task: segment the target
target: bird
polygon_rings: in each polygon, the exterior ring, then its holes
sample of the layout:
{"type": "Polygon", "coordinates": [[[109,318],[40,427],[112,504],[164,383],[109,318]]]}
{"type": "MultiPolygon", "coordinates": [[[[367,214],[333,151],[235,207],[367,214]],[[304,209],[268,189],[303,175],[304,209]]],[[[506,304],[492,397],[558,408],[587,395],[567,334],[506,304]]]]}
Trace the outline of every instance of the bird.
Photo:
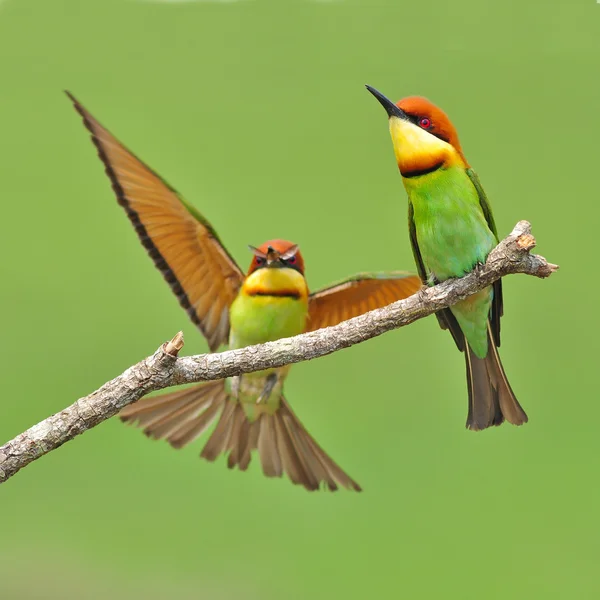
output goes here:
{"type": "MultiPolygon", "coordinates": [[[[224,344],[234,349],[275,340],[330,326],[412,295],[423,287],[418,275],[399,271],[358,274],[310,294],[306,281],[304,261],[298,245],[282,239],[272,239],[257,247],[250,246],[253,258],[245,275],[223,244],[208,220],[163,179],[133,154],[93,117],[73,95],[67,93],[89,133],[110,180],[118,202],[124,209],[143,245],[190,318],[207,340],[210,350],[215,352],[224,344]]],[[[283,393],[283,385],[290,369],[290,365],[201,384],[141,400],[121,410],[120,419],[141,428],[148,437],[167,440],[173,448],[182,448],[197,439],[216,421],[216,425],[200,454],[209,462],[226,453],[228,467],[245,471],[250,464],[253,451],[258,451],[263,473],[268,477],[282,477],[285,473],[292,482],[308,490],[344,488],[361,492],[361,487],[324,452],[293,412],[283,393]]]]}
{"type": "MultiPolygon", "coordinates": [[[[498,244],[498,235],[491,208],[478,176],[465,158],[456,129],[444,111],[423,96],[410,96],[394,103],[376,89],[367,85],[368,90],[386,110],[396,160],[408,198],[408,214],[409,236],[418,272],[424,284],[430,285],[466,274],[485,261],[489,253],[498,244]]],[[[477,431],[502,424],[505,420],[517,426],[528,422],[528,417],[516,398],[505,373],[498,351],[500,344],[500,320],[503,313],[502,281],[498,280],[491,286],[436,314],[441,327],[450,331],[458,348],[465,356],[469,404],[466,425],[468,429],[477,431]]]]}

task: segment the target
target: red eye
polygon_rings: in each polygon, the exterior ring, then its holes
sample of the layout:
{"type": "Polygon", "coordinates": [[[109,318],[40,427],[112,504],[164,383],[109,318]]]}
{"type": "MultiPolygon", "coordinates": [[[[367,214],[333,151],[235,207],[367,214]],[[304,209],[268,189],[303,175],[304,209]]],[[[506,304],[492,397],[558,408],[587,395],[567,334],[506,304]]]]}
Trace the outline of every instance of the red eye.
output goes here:
{"type": "Polygon", "coordinates": [[[430,129],[432,124],[430,119],[426,117],[424,117],[419,120],[419,125],[424,129],[430,129]]]}
{"type": "Polygon", "coordinates": [[[255,259],[255,261],[257,265],[261,265],[264,264],[265,260],[264,258],[256,256],[255,259]]]}
{"type": "Polygon", "coordinates": [[[296,262],[296,257],[295,255],[291,257],[286,261],[290,264],[295,264],[296,262]]]}

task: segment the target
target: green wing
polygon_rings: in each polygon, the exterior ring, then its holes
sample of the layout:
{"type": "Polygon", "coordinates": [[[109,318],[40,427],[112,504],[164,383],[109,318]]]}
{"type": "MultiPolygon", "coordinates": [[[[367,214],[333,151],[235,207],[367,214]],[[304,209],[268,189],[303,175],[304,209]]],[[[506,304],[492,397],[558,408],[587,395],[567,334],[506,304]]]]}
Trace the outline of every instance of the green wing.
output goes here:
{"type": "MultiPolygon", "coordinates": [[[[459,350],[464,351],[465,347],[464,342],[464,335],[455,317],[449,309],[444,309],[436,313],[440,328],[449,330],[459,350]]],[[[418,244],[414,219],[414,210],[411,202],[409,201],[408,219],[409,225],[409,232],[410,240],[415,261],[419,275],[423,283],[427,285],[428,279],[428,275],[421,256],[418,244]]]]}
{"type": "MultiPolygon", "coordinates": [[[[494,295],[490,318],[491,327],[497,348],[500,346],[500,319],[503,314],[503,305],[502,284],[500,279],[493,284],[494,295]]],[[[469,167],[466,172],[473,184],[477,192],[482,210],[485,218],[491,231],[493,232],[497,242],[499,241],[496,227],[491,208],[484,190],[476,173],[469,167]]]]}

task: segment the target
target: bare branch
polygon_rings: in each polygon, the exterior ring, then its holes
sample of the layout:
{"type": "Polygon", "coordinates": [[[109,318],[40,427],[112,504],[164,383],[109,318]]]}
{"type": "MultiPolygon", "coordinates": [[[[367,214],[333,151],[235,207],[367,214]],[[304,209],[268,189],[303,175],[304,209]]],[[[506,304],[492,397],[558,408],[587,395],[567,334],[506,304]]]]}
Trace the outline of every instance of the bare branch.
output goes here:
{"type": "Polygon", "coordinates": [[[536,245],[528,221],[520,221],[514,229],[490,254],[485,264],[459,279],[449,280],[433,287],[424,288],[413,296],[331,327],[265,344],[229,351],[177,358],[178,353],[184,345],[181,331],[152,355],[129,369],[88,396],[80,399],[71,406],[35,425],[0,448],[0,483],[4,482],[26,465],[114,415],[124,407],[151,392],[174,385],[221,379],[241,374],[317,358],[365,341],[391,330],[405,326],[451,305],[488,286],[501,277],[509,274],[522,273],[544,278],[556,271],[558,266],[547,262],[543,257],[529,253],[536,245]]]}

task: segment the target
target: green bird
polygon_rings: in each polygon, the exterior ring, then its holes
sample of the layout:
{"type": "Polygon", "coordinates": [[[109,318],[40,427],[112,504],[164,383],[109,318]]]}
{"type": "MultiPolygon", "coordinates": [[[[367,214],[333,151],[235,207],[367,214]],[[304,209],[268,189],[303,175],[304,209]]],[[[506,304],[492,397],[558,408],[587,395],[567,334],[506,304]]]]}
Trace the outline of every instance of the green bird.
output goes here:
{"type": "MultiPolygon", "coordinates": [[[[290,241],[273,239],[252,250],[252,260],[245,274],[229,253],[208,221],[159,176],[127,149],[74,98],[69,95],[92,137],[118,200],[132,223],[141,241],[191,319],[205,336],[212,352],[226,344],[233,349],[275,340],[330,326],[414,294],[423,286],[418,276],[402,272],[360,274],[310,294],[306,280],[304,261],[298,246],[290,241]]],[[[174,448],[181,448],[197,439],[216,421],[216,425],[201,452],[201,457],[211,462],[226,453],[228,467],[246,470],[255,451],[259,456],[264,474],[269,477],[288,476],[291,481],[309,490],[345,488],[360,491],[360,487],[319,445],[301,423],[284,396],[283,385],[290,369],[288,365],[223,380],[208,382],[136,402],[121,411],[120,419],[141,427],[146,435],[155,439],[166,439],[174,448]]],[[[336,420],[335,426],[343,426],[344,412],[336,420]]]]}
{"type": "MultiPolygon", "coordinates": [[[[430,285],[468,273],[478,264],[486,261],[488,255],[499,241],[490,206],[477,175],[469,165],[462,151],[456,130],[445,113],[426,98],[415,96],[405,98],[395,104],[374,88],[366,86],[386,110],[396,159],[409,200],[409,232],[414,255],[421,280],[430,285]]],[[[500,345],[500,319],[503,313],[502,286],[500,279],[494,285],[436,314],[442,329],[449,329],[458,348],[465,353],[469,400],[469,407],[466,428],[474,430],[481,430],[506,420],[515,425],[521,425],[529,420],[516,398],[503,369],[497,349],[500,345]]]]}

